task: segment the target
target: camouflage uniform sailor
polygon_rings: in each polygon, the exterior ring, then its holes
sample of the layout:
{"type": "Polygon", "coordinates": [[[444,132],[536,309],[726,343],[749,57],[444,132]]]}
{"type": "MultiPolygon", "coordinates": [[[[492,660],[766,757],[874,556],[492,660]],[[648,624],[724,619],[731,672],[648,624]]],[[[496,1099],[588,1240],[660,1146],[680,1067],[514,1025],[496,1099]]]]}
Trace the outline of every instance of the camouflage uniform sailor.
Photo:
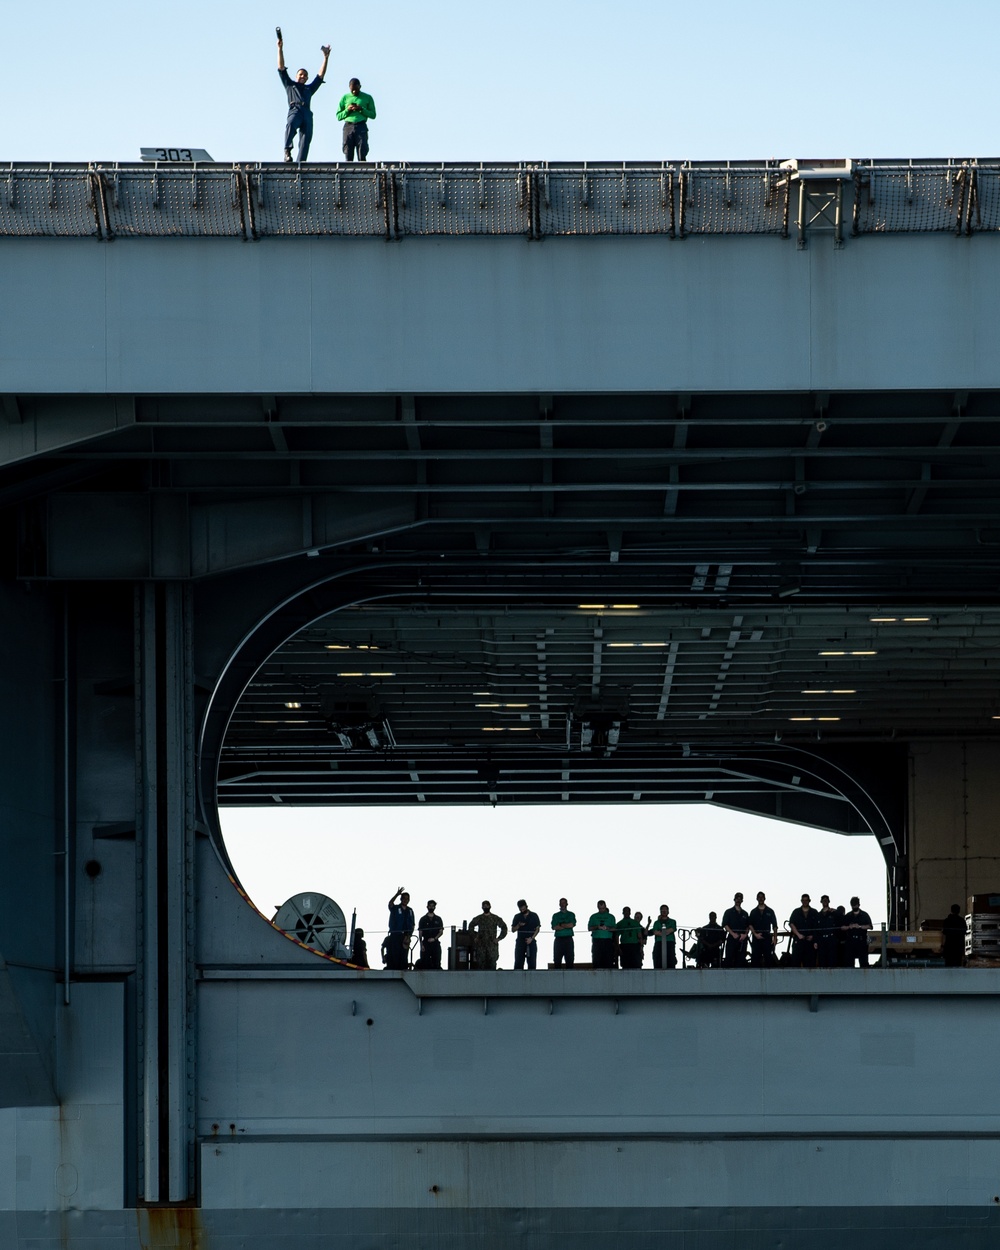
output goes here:
{"type": "Polygon", "coordinates": [[[477,970],[496,970],[499,952],[499,942],[507,936],[508,928],[503,919],[492,914],[490,901],[483,901],[481,914],[473,918],[469,926],[474,935],[473,944],[473,967],[477,970]]]}

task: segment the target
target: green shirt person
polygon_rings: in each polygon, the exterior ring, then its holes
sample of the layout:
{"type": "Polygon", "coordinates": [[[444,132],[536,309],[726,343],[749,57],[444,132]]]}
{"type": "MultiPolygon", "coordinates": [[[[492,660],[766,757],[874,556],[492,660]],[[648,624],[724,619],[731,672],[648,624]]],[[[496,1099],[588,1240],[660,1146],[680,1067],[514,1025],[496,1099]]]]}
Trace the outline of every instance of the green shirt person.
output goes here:
{"type": "Polygon", "coordinates": [[[644,931],[640,921],[632,916],[630,907],[624,907],[622,917],[617,923],[616,927],[619,938],[619,957],[621,969],[637,969],[641,967],[641,942],[644,935],[644,931]]]}
{"type": "Polygon", "coordinates": [[[369,94],[362,92],[360,80],[352,78],[349,84],[349,91],[342,96],[337,109],[337,119],[344,122],[342,146],[345,158],[349,162],[355,161],[355,154],[358,160],[363,162],[367,160],[369,148],[367,122],[376,118],[376,111],[373,99],[369,94]]]}
{"type": "Polygon", "coordinates": [[[564,963],[567,968],[573,968],[575,960],[574,934],[576,922],[576,915],[568,909],[568,900],[562,897],[559,901],[560,910],[553,914],[551,924],[554,933],[553,952],[553,967],[559,967],[564,963]]]}
{"type": "Polygon", "coordinates": [[[613,968],[614,940],[616,933],[616,917],[610,913],[604,900],[598,900],[597,911],[589,918],[588,927],[592,937],[592,958],[593,968],[613,968]]]}
{"type": "Polygon", "coordinates": [[[653,958],[653,966],[657,969],[663,969],[663,943],[666,942],[666,968],[676,968],[677,964],[676,951],[676,937],[677,921],[670,917],[668,905],[662,904],[659,910],[659,915],[651,926],[649,932],[654,935],[653,958]]]}

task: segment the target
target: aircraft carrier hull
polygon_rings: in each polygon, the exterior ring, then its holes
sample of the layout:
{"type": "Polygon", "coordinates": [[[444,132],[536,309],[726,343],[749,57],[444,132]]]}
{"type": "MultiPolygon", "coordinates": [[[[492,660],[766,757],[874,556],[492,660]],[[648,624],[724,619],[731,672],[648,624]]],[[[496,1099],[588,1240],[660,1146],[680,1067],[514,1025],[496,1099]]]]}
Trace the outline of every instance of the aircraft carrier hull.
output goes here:
{"type": "Polygon", "coordinates": [[[123,1039],[131,1008],[125,980],[80,984],[57,1014],[59,1103],[0,1111],[0,1245],[11,1250],[53,1250],[57,1247],[337,1248],[556,1246],[774,1247],[806,1235],[812,1247],[874,1247],[993,1246],[1000,1231],[1000,1102],[990,1079],[1000,974],[991,970],[449,973],[345,973],[318,965],[201,967],[195,1172],[200,1203],[141,1209],[129,1195],[134,1111],[123,1039]]]}

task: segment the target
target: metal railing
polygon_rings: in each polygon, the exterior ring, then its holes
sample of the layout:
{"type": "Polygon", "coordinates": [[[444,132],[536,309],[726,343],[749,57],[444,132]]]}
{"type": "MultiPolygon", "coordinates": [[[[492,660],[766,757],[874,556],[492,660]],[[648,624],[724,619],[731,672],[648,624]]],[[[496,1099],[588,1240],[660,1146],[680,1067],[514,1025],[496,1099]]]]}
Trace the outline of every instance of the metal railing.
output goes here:
{"type": "MultiPolygon", "coordinates": [[[[806,228],[799,189],[806,172],[779,161],[711,163],[661,161],[612,163],[428,164],[10,164],[0,167],[0,238],[47,237],[137,238],[210,237],[253,241],[279,237],[520,237],[531,240],[559,237],[761,235],[789,237],[795,224],[801,244],[806,228]]],[[[895,162],[847,161],[843,212],[853,235],[948,231],[963,235],[1000,230],[1000,159],[895,162]]],[[[810,171],[811,185],[821,185],[823,169],[810,171]]],[[[812,232],[824,227],[813,213],[812,232]]]]}

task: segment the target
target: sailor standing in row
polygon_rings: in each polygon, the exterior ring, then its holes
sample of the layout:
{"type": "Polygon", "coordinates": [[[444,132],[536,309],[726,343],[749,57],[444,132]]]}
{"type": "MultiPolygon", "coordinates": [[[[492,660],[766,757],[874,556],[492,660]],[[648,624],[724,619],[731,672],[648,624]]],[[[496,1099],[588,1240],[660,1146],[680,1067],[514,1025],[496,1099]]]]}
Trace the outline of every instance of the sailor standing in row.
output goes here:
{"type": "Polygon", "coordinates": [[[575,957],[574,933],[576,922],[576,915],[568,909],[568,900],[562,897],[559,901],[559,910],[552,917],[552,928],[554,933],[553,954],[553,964],[557,969],[563,962],[568,969],[574,967],[575,957]]]}
{"type": "Polygon", "coordinates": [[[815,909],[811,909],[811,900],[809,894],[802,894],[800,907],[793,910],[789,919],[789,927],[793,937],[792,954],[793,962],[800,967],[816,967],[818,963],[818,939],[817,935],[818,919],[815,909]]]}
{"type": "Polygon", "coordinates": [[[399,887],[388,903],[389,914],[388,931],[386,942],[386,970],[406,970],[410,944],[415,925],[414,913],[409,905],[410,895],[399,887]]]}
{"type": "Polygon", "coordinates": [[[749,914],[749,925],[751,937],[751,967],[770,967],[774,961],[774,951],[778,927],[776,916],[772,908],[766,905],[766,896],[763,892],[757,892],[757,905],[749,914]]]}
{"type": "Polygon", "coordinates": [[[734,896],[734,906],[724,911],[722,924],[726,934],[724,957],[724,967],[737,967],[744,966],[746,962],[749,921],[748,913],[743,909],[743,894],[738,892],[734,896]]]}
{"type": "Polygon", "coordinates": [[[536,970],[537,952],[536,938],[541,926],[540,917],[528,908],[527,901],[521,898],[518,902],[518,914],[513,918],[510,929],[516,935],[514,965],[515,970],[524,970],[526,960],[528,970],[536,970]]]}

